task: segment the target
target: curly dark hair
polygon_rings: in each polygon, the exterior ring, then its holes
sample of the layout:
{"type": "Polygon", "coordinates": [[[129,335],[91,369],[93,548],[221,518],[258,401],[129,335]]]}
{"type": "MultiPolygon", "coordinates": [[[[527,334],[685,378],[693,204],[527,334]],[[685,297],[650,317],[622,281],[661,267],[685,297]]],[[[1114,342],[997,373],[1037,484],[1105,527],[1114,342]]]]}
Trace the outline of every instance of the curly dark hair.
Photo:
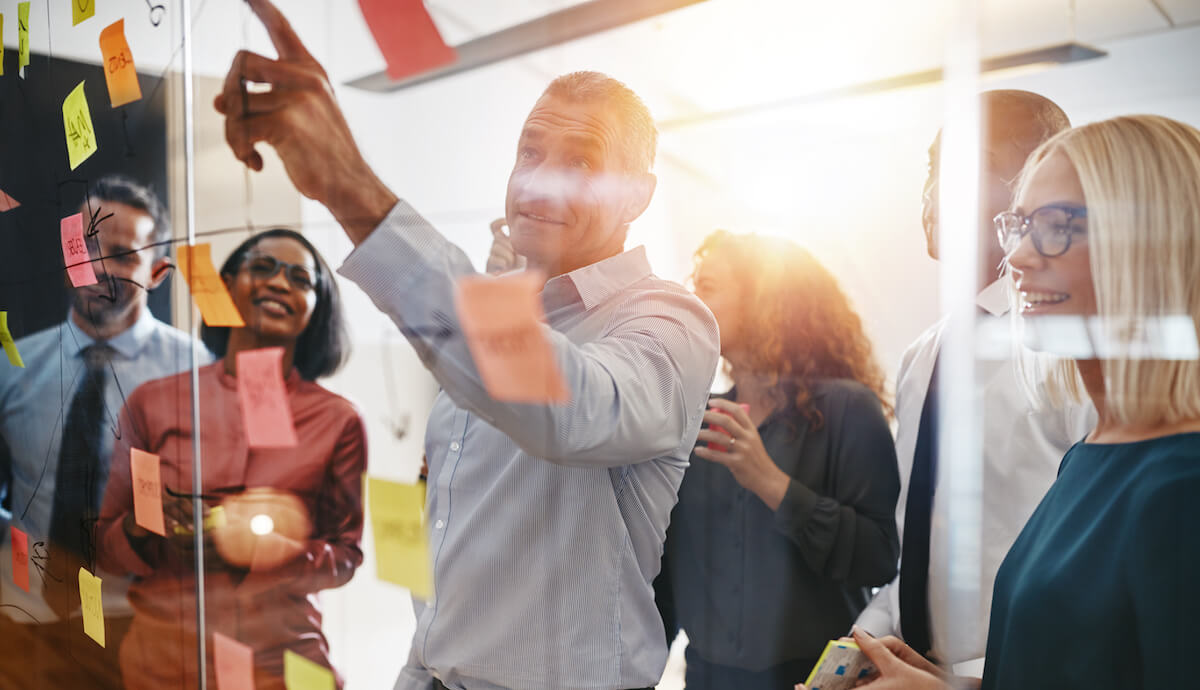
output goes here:
{"type": "Polygon", "coordinates": [[[695,253],[693,279],[705,258],[719,255],[727,261],[743,290],[741,310],[753,323],[756,335],[748,349],[748,368],[771,375],[779,404],[791,404],[818,429],[824,421],[812,403],[811,386],[818,379],[851,379],[869,388],[878,398],[888,419],[894,413],[886,388],[886,378],[874,356],[872,346],[861,321],[834,277],[811,253],[791,241],[753,234],[735,234],[719,229],[705,239],[695,253]]]}

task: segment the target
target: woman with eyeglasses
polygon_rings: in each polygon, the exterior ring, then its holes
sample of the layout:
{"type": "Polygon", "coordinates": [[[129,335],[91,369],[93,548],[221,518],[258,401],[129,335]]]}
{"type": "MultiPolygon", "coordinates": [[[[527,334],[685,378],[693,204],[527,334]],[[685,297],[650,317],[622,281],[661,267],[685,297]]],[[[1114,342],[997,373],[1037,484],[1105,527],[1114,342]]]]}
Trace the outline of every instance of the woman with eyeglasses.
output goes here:
{"type": "MultiPolygon", "coordinates": [[[[1064,131],[1035,151],[1021,176],[1014,210],[996,219],[1021,302],[1020,319],[1028,331],[1052,317],[1082,321],[1086,336],[1071,344],[1072,358],[1045,352],[1042,366],[1027,368],[1028,378],[1059,400],[1088,395],[1100,415],[1095,429],[1066,453],[1056,480],[1009,551],[995,581],[983,689],[1148,689],[1196,687],[1194,625],[1200,613],[1200,364],[1197,360],[1197,321],[1200,317],[1200,130],[1156,115],[1121,117],[1064,131]]],[[[895,639],[875,641],[856,635],[883,674],[867,688],[937,688],[947,680],[895,639]]]]}
{"type": "Polygon", "coordinates": [[[894,577],[899,550],[894,514],[899,490],[898,468],[890,429],[884,379],[862,324],[834,277],[806,249],[785,240],[715,231],[696,252],[695,292],[713,313],[721,330],[721,351],[734,386],[727,393],[713,396],[672,514],[656,596],[669,638],[681,627],[688,636],[686,683],[689,690],[790,688],[808,674],[829,639],[843,634],[870,600],[870,587],[884,585],[894,577]]]}
{"type": "Polygon", "coordinates": [[[198,370],[202,484],[193,486],[193,421],[191,372],[143,384],[127,399],[98,526],[98,562],[106,571],[136,576],[128,594],[135,618],[119,653],[128,688],[194,688],[202,671],[215,688],[213,653],[224,654],[229,639],[252,649],[256,689],[283,688],[286,651],[329,668],[328,645],[322,633],[317,591],[346,584],[362,560],[362,479],[366,466],[365,422],[352,404],[314,382],[337,371],[348,351],[340,296],[328,265],[305,237],[291,230],[275,229],[252,236],[235,249],[219,272],[246,325],[235,328],[203,327],[203,341],[221,360],[198,370]],[[293,447],[250,447],[238,393],[239,354],[275,347],[282,361],[282,378],[298,444],[293,447]],[[135,514],[131,456],[136,450],[157,455],[161,475],[164,537],[141,526],[135,514]],[[195,531],[202,531],[207,669],[197,670],[195,531]],[[193,521],[193,500],[202,503],[202,525],[193,521]]]}

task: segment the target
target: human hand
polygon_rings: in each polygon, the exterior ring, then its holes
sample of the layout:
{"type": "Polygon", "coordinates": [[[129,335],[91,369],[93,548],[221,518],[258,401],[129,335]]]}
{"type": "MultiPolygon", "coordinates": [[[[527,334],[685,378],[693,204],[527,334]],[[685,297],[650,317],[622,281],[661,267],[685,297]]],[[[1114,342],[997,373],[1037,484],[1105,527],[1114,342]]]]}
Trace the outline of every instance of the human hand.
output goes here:
{"type": "Polygon", "coordinates": [[[491,222],[490,227],[493,237],[493,243],[486,264],[486,272],[493,275],[525,268],[526,264],[526,258],[516,253],[510,237],[505,231],[507,224],[505,218],[499,218],[491,222]]]}
{"type": "Polygon", "coordinates": [[[244,50],[237,52],[220,93],[213,102],[217,111],[225,116],[225,139],[236,157],[253,170],[260,171],[264,163],[254,144],[265,141],[276,150],[293,184],[301,194],[325,204],[356,245],[366,238],[398,201],[369,168],[356,144],[334,95],[332,86],[321,64],[310,54],[281,12],[268,0],[246,0],[263,23],[279,56],[275,60],[244,50]],[[270,91],[251,93],[246,90],[247,81],[268,86],[270,91]]]}
{"type": "Polygon", "coordinates": [[[892,636],[876,639],[855,626],[852,639],[878,670],[878,675],[866,679],[855,686],[872,690],[948,690],[952,687],[949,676],[898,638],[892,636]]]}
{"type": "Polygon", "coordinates": [[[737,404],[720,398],[713,398],[710,402],[710,409],[705,412],[704,419],[710,428],[699,431],[697,447],[693,450],[698,457],[721,464],[729,469],[738,483],[755,494],[774,511],[779,508],[791,480],[768,455],[756,427],[745,410],[737,404]],[[724,446],[724,451],[708,447],[708,443],[724,446]]]}

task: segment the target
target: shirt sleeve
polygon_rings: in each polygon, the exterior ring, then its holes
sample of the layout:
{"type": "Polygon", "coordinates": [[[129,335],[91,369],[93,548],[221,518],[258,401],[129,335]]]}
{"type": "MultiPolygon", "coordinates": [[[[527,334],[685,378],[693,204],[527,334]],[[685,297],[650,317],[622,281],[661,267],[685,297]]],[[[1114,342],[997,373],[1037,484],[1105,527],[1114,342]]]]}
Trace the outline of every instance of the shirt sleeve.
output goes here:
{"type": "Polygon", "coordinates": [[[571,395],[566,404],[518,404],[495,401],[486,391],[459,326],[453,298],[457,279],[476,272],[463,252],[439,234],[408,205],[401,200],[382,223],[348,258],[338,272],[357,283],[379,308],[395,322],[455,405],[476,414],[507,435],[529,455],[565,466],[612,467],[655,459],[686,447],[697,431],[719,354],[715,320],[699,301],[684,292],[659,291],[650,304],[632,304],[614,314],[605,337],[579,345],[548,326],[543,328],[571,395]]]}
{"type": "Polygon", "coordinates": [[[892,600],[893,588],[898,587],[898,575],[892,581],[880,588],[864,610],[860,614],[855,624],[876,637],[900,634],[894,623],[894,613],[892,607],[892,600]]]}
{"type": "Polygon", "coordinates": [[[879,402],[868,392],[848,394],[841,405],[831,405],[825,419],[829,427],[835,495],[825,497],[793,478],[775,517],[776,528],[796,543],[811,569],[832,579],[863,586],[881,586],[896,576],[899,547],[894,514],[899,489],[898,471],[893,441],[879,402]]]}

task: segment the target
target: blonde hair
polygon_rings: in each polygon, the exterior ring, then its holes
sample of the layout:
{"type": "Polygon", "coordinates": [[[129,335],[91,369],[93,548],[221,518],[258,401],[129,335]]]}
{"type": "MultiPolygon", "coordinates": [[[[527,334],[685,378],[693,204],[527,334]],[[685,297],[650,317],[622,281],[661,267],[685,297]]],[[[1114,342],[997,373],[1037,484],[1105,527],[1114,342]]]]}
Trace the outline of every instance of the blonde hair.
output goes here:
{"type": "MultiPolygon", "coordinates": [[[[1023,196],[1038,165],[1057,153],[1065,156],[1077,173],[1087,203],[1087,244],[1100,324],[1144,326],[1148,322],[1182,316],[1191,321],[1193,336],[1200,316],[1200,130],[1161,116],[1140,115],[1120,117],[1067,130],[1048,140],[1030,155],[1018,184],[1017,197],[1023,196]]],[[[1108,415],[1123,424],[1163,425],[1200,417],[1200,362],[1195,359],[1167,359],[1130,356],[1128,352],[1104,358],[1102,365],[1108,415]]],[[[1015,359],[1026,385],[1056,403],[1083,399],[1083,385],[1074,360],[1042,355],[1015,359]]]]}

